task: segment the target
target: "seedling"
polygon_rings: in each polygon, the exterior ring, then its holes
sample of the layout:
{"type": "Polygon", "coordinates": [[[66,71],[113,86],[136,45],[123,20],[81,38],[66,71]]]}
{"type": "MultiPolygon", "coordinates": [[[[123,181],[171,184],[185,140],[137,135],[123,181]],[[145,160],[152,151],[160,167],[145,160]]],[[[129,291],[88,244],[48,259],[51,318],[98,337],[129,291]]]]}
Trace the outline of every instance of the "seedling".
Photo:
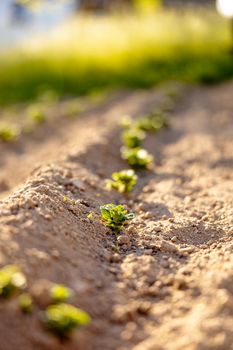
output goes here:
{"type": "Polygon", "coordinates": [[[147,152],[147,150],[140,148],[136,148],[132,149],[124,147],[121,149],[122,158],[128,161],[129,165],[136,169],[149,169],[153,162],[153,156],[147,152]]]}
{"type": "Polygon", "coordinates": [[[45,114],[43,112],[39,107],[34,105],[34,106],[29,107],[28,112],[28,113],[30,120],[37,124],[43,124],[41,123],[45,122],[46,118],[45,114]]]}
{"type": "Polygon", "coordinates": [[[112,180],[107,180],[107,188],[110,189],[114,189],[120,192],[121,193],[126,193],[132,191],[133,188],[137,182],[137,176],[134,171],[135,170],[130,169],[128,170],[123,170],[119,172],[116,172],[112,174],[112,180]]]}
{"type": "Polygon", "coordinates": [[[132,213],[128,213],[128,212],[124,207],[123,205],[107,204],[105,205],[100,207],[101,214],[101,218],[105,225],[105,226],[110,227],[113,231],[118,232],[120,231],[127,220],[131,220],[136,216],[132,213]]]}
{"type": "Polygon", "coordinates": [[[15,292],[18,290],[21,290],[25,288],[26,284],[26,279],[24,275],[20,270],[18,266],[14,265],[8,265],[6,266],[0,270],[0,296],[5,297],[5,298],[9,297],[15,292]]]}
{"type": "Polygon", "coordinates": [[[166,127],[168,126],[168,122],[167,118],[164,114],[164,113],[158,110],[155,110],[157,111],[151,113],[150,115],[139,118],[136,123],[136,126],[140,129],[144,131],[152,131],[156,132],[160,130],[162,129],[160,128],[166,127]]]}
{"type": "Polygon", "coordinates": [[[30,295],[31,294],[25,293],[24,293],[19,296],[19,306],[22,312],[25,313],[30,313],[32,312],[32,308],[33,304],[32,299],[30,295]]]}
{"type": "Polygon", "coordinates": [[[146,135],[145,135],[144,131],[143,131],[138,128],[134,128],[136,127],[132,128],[123,132],[122,136],[122,140],[125,146],[129,148],[133,148],[140,147],[142,142],[145,138],[146,135]]]}
{"type": "Polygon", "coordinates": [[[2,124],[1,126],[0,124],[0,140],[4,141],[5,142],[9,142],[13,141],[17,138],[18,134],[18,132],[14,126],[6,124],[2,124]]]}
{"type": "Polygon", "coordinates": [[[64,303],[60,303],[62,304],[57,304],[48,306],[43,316],[43,320],[46,326],[49,330],[53,332],[57,335],[62,338],[66,338],[75,328],[89,324],[90,320],[90,316],[82,310],[71,305],[64,303]]]}
{"type": "Polygon", "coordinates": [[[68,300],[73,294],[73,292],[72,290],[68,288],[63,285],[59,284],[56,284],[52,286],[51,290],[50,290],[53,303],[61,303],[68,300]]]}
{"type": "Polygon", "coordinates": [[[123,116],[120,121],[120,126],[125,129],[129,129],[133,124],[133,120],[132,117],[131,117],[127,115],[125,116],[123,116]]]}

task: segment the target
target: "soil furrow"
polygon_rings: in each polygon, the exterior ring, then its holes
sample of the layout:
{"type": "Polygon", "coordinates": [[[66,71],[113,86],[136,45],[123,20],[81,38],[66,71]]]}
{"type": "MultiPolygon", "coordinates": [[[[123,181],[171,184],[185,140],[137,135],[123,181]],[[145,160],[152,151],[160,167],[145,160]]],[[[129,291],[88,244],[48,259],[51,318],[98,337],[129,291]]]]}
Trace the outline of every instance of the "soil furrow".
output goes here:
{"type": "Polygon", "coordinates": [[[13,194],[1,203],[0,212],[1,237],[0,250],[0,264],[19,263],[29,280],[29,288],[33,290],[43,280],[63,283],[73,288],[76,292],[74,303],[90,313],[92,320],[91,325],[78,331],[70,341],[62,343],[43,329],[39,320],[40,309],[36,307],[32,315],[25,316],[20,313],[15,299],[1,303],[0,349],[9,350],[16,348],[24,350],[38,349],[113,350],[233,350],[232,321],[233,310],[232,237],[233,232],[232,211],[232,152],[232,82],[218,87],[190,89],[183,97],[177,109],[171,116],[170,128],[147,138],[145,147],[157,158],[153,170],[139,172],[139,183],[131,195],[127,197],[105,190],[105,180],[112,172],[128,167],[120,158],[120,131],[117,125],[119,115],[125,113],[137,114],[148,110],[156,104],[157,94],[153,92],[135,94],[89,121],[83,120],[87,132],[84,136],[72,127],[68,150],[62,159],[34,171],[30,179],[13,194]],[[123,203],[136,214],[136,218],[125,228],[125,244],[121,243],[98,219],[100,205],[108,202],[123,203]],[[93,221],[86,217],[91,211],[94,215],[93,221]],[[66,197],[77,200],[77,204],[67,201],[66,197]]]}

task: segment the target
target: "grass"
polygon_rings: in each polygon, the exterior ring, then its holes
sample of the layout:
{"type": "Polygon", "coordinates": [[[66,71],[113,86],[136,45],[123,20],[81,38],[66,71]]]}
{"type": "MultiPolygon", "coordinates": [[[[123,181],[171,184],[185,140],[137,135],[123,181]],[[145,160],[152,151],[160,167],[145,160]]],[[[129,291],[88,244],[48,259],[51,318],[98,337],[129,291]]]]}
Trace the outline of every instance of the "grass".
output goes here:
{"type": "Polygon", "coordinates": [[[79,17],[68,24],[46,39],[32,41],[23,47],[2,53],[0,57],[0,104],[7,104],[20,101],[32,100],[45,91],[51,91],[59,96],[92,94],[97,91],[119,88],[146,88],[170,80],[181,80],[187,82],[201,82],[212,83],[233,77],[233,64],[229,49],[231,43],[230,34],[227,21],[212,12],[187,12],[183,13],[169,12],[159,12],[154,14],[127,14],[93,17],[79,17]]]}

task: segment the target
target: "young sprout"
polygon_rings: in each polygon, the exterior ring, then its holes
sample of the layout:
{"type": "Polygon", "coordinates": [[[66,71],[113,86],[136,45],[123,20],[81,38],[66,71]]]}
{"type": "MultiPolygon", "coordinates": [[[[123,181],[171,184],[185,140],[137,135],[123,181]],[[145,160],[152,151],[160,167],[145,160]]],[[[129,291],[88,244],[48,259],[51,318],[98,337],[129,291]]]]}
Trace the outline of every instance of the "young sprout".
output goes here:
{"type": "Polygon", "coordinates": [[[118,232],[120,231],[127,220],[131,220],[136,216],[132,213],[128,213],[128,212],[124,207],[123,205],[107,204],[105,205],[100,207],[102,221],[105,223],[105,226],[109,227],[114,231],[118,232]]]}
{"type": "Polygon", "coordinates": [[[32,312],[33,302],[31,297],[30,294],[26,293],[24,293],[19,296],[19,306],[22,312],[25,313],[30,313],[32,312]]]}
{"type": "Polygon", "coordinates": [[[34,106],[30,106],[28,110],[28,113],[30,120],[37,124],[41,124],[41,123],[45,122],[46,118],[45,114],[43,112],[39,106],[33,105],[34,106]]]}
{"type": "Polygon", "coordinates": [[[133,188],[137,182],[137,176],[134,171],[135,170],[130,169],[128,170],[123,170],[119,172],[116,172],[112,174],[112,180],[107,180],[107,188],[110,189],[114,189],[122,193],[126,193],[132,191],[133,188]]]}
{"type": "Polygon", "coordinates": [[[122,158],[128,161],[129,165],[136,169],[149,169],[153,162],[153,156],[147,152],[147,150],[140,148],[136,148],[132,149],[124,147],[121,150],[122,158]]]}
{"type": "Polygon", "coordinates": [[[0,140],[4,141],[5,142],[9,142],[13,141],[17,138],[18,134],[19,134],[17,129],[12,125],[5,124],[1,124],[0,127],[0,140]]]}
{"type": "Polygon", "coordinates": [[[11,296],[15,291],[24,289],[26,286],[26,279],[24,275],[20,270],[18,266],[14,265],[8,265],[6,266],[0,270],[0,296],[4,297],[6,298],[11,296]]]}
{"type": "Polygon", "coordinates": [[[142,142],[145,138],[145,132],[139,129],[134,127],[127,130],[122,133],[122,140],[125,146],[129,148],[133,148],[140,147],[142,142]]]}
{"type": "Polygon", "coordinates": [[[66,301],[73,295],[73,291],[72,290],[68,288],[63,285],[59,284],[55,284],[51,287],[50,294],[51,292],[52,301],[55,305],[55,303],[60,303],[66,301]]]}
{"type": "Polygon", "coordinates": [[[120,126],[124,129],[129,129],[133,124],[133,120],[131,116],[125,115],[127,116],[123,116],[120,121],[120,126]]]}
{"type": "Polygon", "coordinates": [[[157,110],[153,112],[150,115],[139,118],[136,123],[136,126],[140,129],[144,131],[152,131],[156,132],[160,130],[162,129],[160,128],[167,127],[168,125],[168,120],[167,118],[162,111],[157,110]]]}
{"type": "Polygon", "coordinates": [[[57,304],[48,306],[43,316],[43,321],[48,329],[53,332],[57,335],[62,338],[68,337],[75,328],[89,324],[90,320],[90,316],[82,310],[71,305],[64,303],[60,303],[62,304],[57,304]]]}

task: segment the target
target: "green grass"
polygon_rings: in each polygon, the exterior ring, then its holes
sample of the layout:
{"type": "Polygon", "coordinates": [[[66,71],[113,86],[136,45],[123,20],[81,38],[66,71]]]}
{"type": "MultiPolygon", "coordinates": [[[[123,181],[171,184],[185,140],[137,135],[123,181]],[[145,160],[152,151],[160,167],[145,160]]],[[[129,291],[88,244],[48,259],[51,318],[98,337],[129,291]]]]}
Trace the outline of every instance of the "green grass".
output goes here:
{"type": "Polygon", "coordinates": [[[0,104],[5,104],[33,99],[47,90],[52,91],[59,96],[91,94],[96,91],[119,88],[147,88],[169,80],[179,80],[187,82],[197,82],[212,83],[231,78],[233,74],[233,61],[229,51],[231,40],[227,21],[216,14],[211,12],[202,13],[194,12],[179,13],[173,12],[157,12],[159,13],[142,15],[136,14],[114,15],[103,17],[80,17],[59,30],[53,37],[29,43],[23,48],[2,53],[0,57],[0,104]]]}

